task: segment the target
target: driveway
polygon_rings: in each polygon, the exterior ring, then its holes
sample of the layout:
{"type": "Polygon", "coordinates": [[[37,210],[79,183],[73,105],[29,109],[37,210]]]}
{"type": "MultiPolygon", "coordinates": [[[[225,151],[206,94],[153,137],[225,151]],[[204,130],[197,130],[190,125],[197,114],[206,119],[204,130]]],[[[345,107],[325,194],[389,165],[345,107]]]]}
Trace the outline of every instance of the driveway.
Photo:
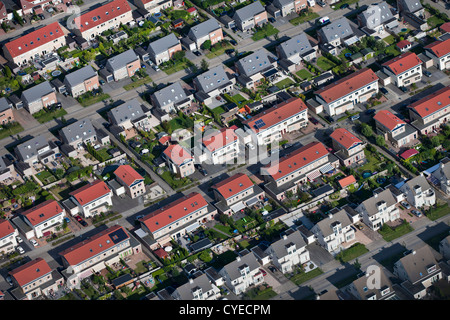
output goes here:
{"type": "Polygon", "coordinates": [[[13,108],[13,112],[15,120],[26,130],[40,125],[40,123],[25,109],[24,108],[18,109],[13,108]]]}

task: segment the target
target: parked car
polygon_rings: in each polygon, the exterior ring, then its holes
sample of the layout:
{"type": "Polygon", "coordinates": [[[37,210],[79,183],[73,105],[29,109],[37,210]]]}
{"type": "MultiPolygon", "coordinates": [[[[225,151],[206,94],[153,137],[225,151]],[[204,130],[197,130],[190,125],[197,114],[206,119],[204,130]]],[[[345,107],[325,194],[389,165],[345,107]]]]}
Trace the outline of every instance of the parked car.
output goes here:
{"type": "Polygon", "coordinates": [[[378,89],[384,94],[388,94],[388,90],[385,88],[382,87],[378,89]]]}
{"type": "Polygon", "coordinates": [[[209,175],[208,174],[207,172],[203,167],[199,166],[198,168],[199,172],[205,176],[209,175]]]}
{"type": "Polygon", "coordinates": [[[432,75],[432,73],[427,70],[423,70],[423,74],[428,77],[431,77],[432,75]]]}
{"type": "Polygon", "coordinates": [[[344,9],[349,8],[349,4],[346,3],[342,5],[341,4],[340,9],[344,9]]]}
{"type": "Polygon", "coordinates": [[[46,17],[42,14],[38,14],[38,17],[42,20],[46,19],[44,18],[46,17]]]}
{"type": "Polygon", "coordinates": [[[411,214],[412,213],[418,217],[421,217],[422,215],[422,213],[420,211],[416,210],[411,210],[411,214]]]}
{"type": "Polygon", "coordinates": [[[226,52],[225,53],[229,55],[230,55],[235,52],[235,49],[228,49],[224,51],[226,52]]]}
{"type": "Polygon", "coordinates": [[[364,226],[360,224],[356,224],[355,226],[356,226],[358,230],[363,230],[364,228],[364,226]]]}
{"type": "Polygon", "coordinates": [[[24,240],[20,237],[18,236],[17,235],[16,240],[18,243],[22,243],[23,241],[24,240]]]}
{"type": "Polygon", "coordinates": [[[405,201],[401,202],[401,205],[406,209],[410,209],[411,208],[410,204],[405,201]]]}
{"type": "Polygon", "coordinates": [[[66,217],[64,219],[66,223],[70,223],[71,222],[70,218],[66,217]]]}
{"type": "Polygon", "coordinates": [[[268,269],[272,272],[276,272],[276,268],[272,266],[269,266],[268,269]]]}
{"type": "Polygon", "coordinates": [[[372,114],[376,112],[376,110],[374,109],[368,109],[365,113],[369,115],[370,114],[372,114]]]}
{"type": "Polygon", "coordinates": [[[268,21],[272,23],[277,22],[275,21],[277,20],[272,17],[271,17],[267,20],[270,20],[268,21]]]}
{"type": "Polygon", "coordinates": [[[25,253],[24,249],[20,246],[18,246],[17,249],[18,250],[20,254],[24,254],[25,253]]]}
{"type": "Polygon", "coordinates": [[[194,51],[193,54],[197,56],[201,56],[202,55],[201,52],[197,51],[194,51]]]}
{"type": "Polygon", "coordinates": [[[144,215],[138,215],[137,217],[136,215],[136,220],[138,220],[144,217],[144,215]]]}
{"type": "Polygon", "coordinates": [[[237,44],[237,42],[236,41],[232,39],[233,40],[228,41],[233,45],[236,46],[237,44]]]}
{"type": "Polygon", "coordinates": [[[37,241],[33,239],[31,239],[30,242],[34,247],[37,247],[38,245],[37,241]]]}
{"type": "Polygon", "coordinates": [[[326,117],[325,115],[325,118],[328,122],[333,123],[335,121],[332,117],[327,115],[326,117]]]}
{"type": "Polygon", "coordinates": [[[264,277],[265,275],[266,277],[267,273],[264,269],[260,268],[259,270],[263,275],[264,277]]]}
{"type": "Polygon", "coordinates": [[[403,86],[404,87],[400,87],[400,89],[403,90],[401,91],[405,93],[409,91],[408,90],[407,88],[403,86]]]}
{"type": "Polygon", "coordinates": [[[152,67],[155,71],[159,72],[157,71],[160,71],[160,69],[157,65],[153,65],[152,67]]]}
{"type": "Polygon", "coordinates": [[[316,119],[312,117],[309,117],[309,120],[315,125],[319,124],[319,121],[316,119]]]}
{"type": "Polygon", "coordinates": [[[351,117],[351,120],[354,121],[359,119],[360,117],[359,113],[358,115],[355,115],[351,117]]]}
{"type": "Polygon", "coordinates": [[[9,286],[13,286],[13,283],[11,277],[8,275],[6,278],[6,281],[11,285],[9,286]]]}
{"type": "Polygon", "coordinates": [[[320,7],[324,7],[327,5],[325,3],[321,1],[317,1],[317,3],[320,7]]]}

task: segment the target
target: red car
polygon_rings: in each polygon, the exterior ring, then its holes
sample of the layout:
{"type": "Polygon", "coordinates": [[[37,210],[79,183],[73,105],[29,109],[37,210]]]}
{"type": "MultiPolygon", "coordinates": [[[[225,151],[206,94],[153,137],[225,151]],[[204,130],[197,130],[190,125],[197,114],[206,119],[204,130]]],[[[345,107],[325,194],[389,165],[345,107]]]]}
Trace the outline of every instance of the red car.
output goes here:
{"type": "Polygon", "coordinates": [[[83,219],[81,217],[77,215],[76,217],[75,215],[75,219],[79,222],[83,219]]]}
{"type": "Polygon", "coordinates": [[[263,275],[264,276],[268,275],[266,274],[268,273],[264,270],[260,268],[259,270],[263,275]]]}

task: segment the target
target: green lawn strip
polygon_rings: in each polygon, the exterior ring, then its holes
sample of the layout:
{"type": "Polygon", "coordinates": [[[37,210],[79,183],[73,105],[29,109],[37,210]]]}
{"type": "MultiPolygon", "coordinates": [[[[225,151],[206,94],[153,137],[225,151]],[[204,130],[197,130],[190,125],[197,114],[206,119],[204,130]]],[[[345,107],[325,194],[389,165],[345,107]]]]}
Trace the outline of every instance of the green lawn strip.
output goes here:
{"type": "Polygon", "coordinates": [[[335,258],[343,263],[350,261],[368,252],[369,251],[363,244],[359,243],[355,243],[355,244],[348,248],[342,251],[335,256],[335,258]]]}
{"type": "Polygon", "coordinates": [[[153,81],[152,80],[149,76],[145,76],[147,77],[141,78],[131,83],[124,86],[123,88],[128,91],[141,86],[144,84],[145,84],[153,81]]]}
{"type": "Polygon", "coordinates": [[[432,208],[426,211],[425,214],[429,219],[433,221],[438,219],[450,213],[450,208],[446,202],[444,205],[439,206],[436,208],[432,208]]]}
{"type": "Polygon", "coordinates": [[[336,64],[326,58],[322,56],[317,59],[317,66],[321,69],[325,71],[327,71],[335,67],[336,65],[336,64]]]}
{"type": "Polygon", "coordinates": [[[169,67],[162,69],[167,75],[169,75],[177,72],[188,68],[189,66],[189,62],[180,62],[176,64],[170,67],[169,67]]]}
{"type": "Polygon", "coordinates": [[[311,78],[312,78],[313,75],[307,70],[306,69],[302,69],[300,70],[295,74],[303,80],[307,80],[311,78]]]}
{"type": "Polygon", "coordinates": [[[244,295],[244,300],[269,300],[269,299],[274,297],[277,295],[275,291],[274,292],[272,288],[266,288],[261,290],[259,287],[255,287],[257,288],[252,288],[246,291],[244,295]]]}
{"type": "Polygon", "coordinates": [[[215,115],[219,116],[226,111],[220,106],[218,107],[217,107],[211,110],[215,115]]]}
{"type": "Polygon", "coordinates": [[[301,14],[297,17],[290,20],[288,21],[292,24],[296,26],[297,25],[316,19],[320,17],[320,15],[314,12],[306,12],[308,13],[301,14]]]}
{"type": "Polygon", "coordinates": [[[0,139],[2,139],[9,136],[17,134],[25,130],[24,129],[18,122],[13,122],[13,123],[5,125],[2,126],[0,132],[0,139]]]}
{"type": "Polygon", "coordinates": [[[404,220],[402,224],[394,228],[391,227],[385,224],[378,231],[382,236],[385,241],[389,242],[410,232],[414,230],[409,223],[404,220]]]}
{"type": "Polygon", "coordinates": [[[45,170],[36,174],[36,177],[45,185],[53,182],[57,180],[56,179],[49,171],[45,170]]]}
{"type": "Polygon", "coordinates": [[[296,82],[292,81],[290,78],[286,78],[282,80],[276,83],[275,82],[275,86],[279,88],[279,89],[283,89],[289,87],[296,82]]]}
{"type": "Polygon", "coordinates": [[[257,41],[269,36],[273,35],[279,32],[279,30],[274,27],[270,24],[265,24],[264,26],[259,29],[258,30],[258,31],[253,34],[252,39],[252,40],[257,41]]]}
{"type": "Polygon", "coordinates": [[[34,114],[33,115],[36,120],[40,123],[45,123],[52,120],[59,118],[67,114],[67,111],[62,108],[60,109],[48,112],[47,111],[43,109],[34,114]]]}
{"type": "Polygon", "coordinates": [[[340,10],[340,7],[344,4],[348,4],[350,5],[358,2],[360,0],[343,0],[336,3],[335,3],[329,6],[334,10],[340,10]]]}
{"type": "Polygon", "coordinates": [[[323,272],[320,268],[316,268],[306,273],[303,271],[301,271],[290,278],[291,281],[297,285],[299,285],[316,277],[322,274],[323,274],[323,272]]]}
{"type": "Polygon", "coordinates": [[[228,44],[224,46],[220,46],[220,47],[216,49],[210,48],[213,49],[213,50],[206,54],[206,57],[210,59],[217,57],[223,54],[228,49],[232,49],[233,47],[233,45],[229,43],[228,44]]]}
{"type": "Polygon", "coordinates": [[[165,171],[161,176],[172,188],[177,189],[181,187],[185,186],[191,182],[188,178],[184,178],[176,179],[171,172],[167,171],[165,171]]]}
{"type": "Polygon", "coordinates": [[[103,93],[98,95],[89,97],[90,98],[83,98],[77,99],[80,104],[84,107],[86,107],[102,101],[106,100],[110,98],[109,94],[103,93]]]}

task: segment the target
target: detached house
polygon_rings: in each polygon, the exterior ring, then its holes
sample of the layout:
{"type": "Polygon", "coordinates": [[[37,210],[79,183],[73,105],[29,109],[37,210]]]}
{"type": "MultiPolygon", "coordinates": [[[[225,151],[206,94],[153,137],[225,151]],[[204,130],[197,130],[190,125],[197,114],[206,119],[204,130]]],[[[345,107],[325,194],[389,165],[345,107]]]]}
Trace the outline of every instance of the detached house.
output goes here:
{"type": "Polygon", "coordinates": [[[374,4],[370,4],[367,9],[357,16],[358,24],[367,35],[372,36],[376,36],[382,38],[384,38],[389,35],[389,30],[396,29],[399,25],[398,18],[398,14],[394,13],[391,7],[384,1],[374,4]]]}
{"type": "Polygon", "coordinates": [[[6,124],[15,121],[15,120],[12,108],[12,104],[4,97],[3,97],[1,98],[0,99],[0,124],[6,124]]]}
{"type": "Polygon", "coordinates": [[[86,218],[88,218],[98,214],[104,211],[106,212],[108,206],[112,206],[112,191],[108,187],[104,181],[100,180],[95,180],[95,181],[84,186],[70,193],[70,198],[74,204],[78,207],[79,212],[86,218]]]}
{"type": "MultiPolygon", "coordinates": [[[[407,52],[388,61],[382,64],[382,72],[386,74],[390,79],[390,81],[398,87],[408,86],[412,84],[420,81],[422,77],[422,62],[416,54],[412,52],[407,52]]],[[[386,85],[388,83],[384,80],[386,85]]]]}
{"type": "Polygon", "coordinates": [[[392,193],[388,188],[382,191],[374,190],[374,195],[370,198],[362,202],[355,210],[362,215],[363,222],[370,228],[375,231],[381,228],[383,224],[389,221],[393,221],[400,218],[399,208],[396,206],[397,202],[392,193]]]}
{"type": "Polygon", "coordinates": [[[418,249],[412,251],[412,252],[398,260],[394,265],[394,275],[398,277],[402,281],[401,286],[412,296],[416,299],[422,299],[426,294],[426,289],[432,285],[435,282],[443,278],[441,269],[428,245],[426,245],[418,249]]]}
{"type": "Polygon", "coordinates": [[[446,157],[440,161],[438,169],[431,174],[431,180],[439,189],[445,193],[445,194],[450,195],[450,158],[446,157]]]}
{"type": "Polygon", "coordinates": [[[234,126],[229,128],[223,128],[211,133],[207,132],[198,143],[200,146],[202,153],[198,158],[199,163],[205,161],[214,164],[227,164],[234,163],[234,161],[239,155],[239,147],[240,145],[238,137],[235,131],[238,127],[234,126]]]}
{"type": "Polygon", "coordinates": [[[41,110],[45,107],[48,107],[58,102],[56,95],[55,90],[47,80],[41,83],[22,92],[21,99],[26,110],[31,114],[33,114],[41,110]]]}
{"type": "Polygon", "coordinates": [[[206,105],[210,104],[218,95],[231,91],[233,87],[234,82],[234,78],[229,77],[227,73],[221,65],[217,66],[197,76],[193,81],[193,86],[196,91],[195,97],[201,102],[205,103],[206,105]]]}
{"type": "Polygon", "coordinates": [[[203,274],[195,278],[190,278],[188,282],[176,288],[172,295],[175,300],[217,300],[220,296],[220,290],[213,284],[209,280],[206,274],[203,274]]]}
{"type": "Polygon", "coordinates": [[[95,144],[97,141],[97,131],[93,126],[89,118],[85,118],[78,121],[65,127],[60,130],[59,135],[63,143],[69,145],[75,149],[82,149],[89,144],[95,144]]]}
{"type": "Polygon", "coordinates": [[[332,140],[333,145],[333,149],[337,151],[333,154],[340,159],[341,164],[347,167],[360,162],[365,159],[365,155],[364,150],[365,144],[358,138],[352,133],[348,130],[343,128],[338,128],[329,136],[332,140]]]}
{"type": "Polygon", "coordinates": [[[133,3],[138,7],[146,10],[151,14],[158,13],[162,10],[164,10],[168,8],[173,7],[173,0],[135,0],[133,3]]]}
{"type": "Polygon", "coordinates": [[[193,98],[193,94],[187,90],[183,88],[179,82],[176,82],[162,89],[157,91],[151,95],[151,99],[152,105],[161,110],[167,113],[175,113],[191,105],[193,98]]]}
{"type": "Polygon", "coordinates": [[[68,26],[73,28],[75,34],[87,40],[93,40],[107,30],[117,29],[122,24],[126,24],[133,21],[132,11],[130,6],[126,0],[113,0],[99,7],[82,14],[73,20],[73,26],[68,26]]]}
{"type": "Polygon", "coordinates": [[[242,8],[237,10],[233,16],[237,28],[243,31],[259,26],[260,26],[268,21],[268,17],[266,11],[259,1],[256,1],[242,8]]]}
{"type": "Polygon", "coordinates": [[[339,19],[334,21],[318,30],[317,35],[318,39],[321,44],[330,46],[334,49],[328,50],[331,54],[338,54],[336,47],[343,45],[349,46],[359,41],[359,37],[355,33],[349,22],[345,16],[339,19]]]}
{"type": "Polygon", "coordinates": [[[271,258],[272,263],[283,273],[292,272],[296,265],[303,264],[310,261],[310,257],[309,252],[306,248],[306,244],[302,236],[298,230],[287,235],[283,235],[281,239],[272,243],[265,251],[271,258]]]}
{"type": "Polygon", "coordinates": [[[129,165],[120,165],[114,172],[116,179],[120,184],[124,186],[128,195],[133,199],[142,195],[146,193],[144,178],[133,168],[129,165]]]}
{"type": "Polygon", "coordinates": [[[264,281],[262,272],[259,269],[259,265],[255,256],[253,252],[250,252],[244,255],[236,257],[236,260],[224,266],[218,273],[223,277],[226,284],[236,295],[243,293],[251,286],[260,284],[264,281]]]}
{"type": "Polygon", "coordinates": [[[0,254],[7,254],[14,251],[17,246],[17,238],[19,235],[18,230],[13,226],[9,220],[1,219],[0,220],[0,254]]]}
{"type": "Polygon", "coordinates": [[[352,226],[352,222],[348,216],[347,212],[344,210],[336,211],[338,212],[328,214],[328,218],[326,218],[318,222],[314,226],[311,230],[316,236],[318,241],[320,245],[326,249],[330,253],[334,252],[338,252],[343,248],[343,244],[347,243],[351,241],[355,240],[355,232],[352,226]]]}
{"type": "Polygon", "coordinates": [[[192,40],[195,44],[197,49],[200,49],[203,43],[209,40],[212,46],[213,45],[223,40],[223,32],[221,27],[215,18],[210,18],[210,19],[192,27],[191,28],[188,33],[188,38],[192,40]]]}
{"type": "Polygon", "coordinates": [[[308,124],[308,116],[307,107],[302,99],[293,97],[288,100],[278,104],[254,116],[250,119],[242,122],[246,130],[252,133],[256,138],[258,145],[267,145],[275,141],[280,141],[283,134],[295,131],[307,126],[308,124]]]}
{"type": "Polygon", "coordinates": [[[448,236],[440,241],[439,247],[439,251],[445,260],[450,260],[450,235],[448,235],[448,236]]]}
{"type": "Polygon", "coordinates": [[[51,141],[47,141],[44,136],[37,136],[15,147],[14,151],[16,156],[19,161],[26,163],[29,165],[40,162],[44,164],[48,163],[55,159],[56,155],[59,151],[58,146],[51,141]]]}
{"type": "Polygon", "coordinates": [[[133,49],[130,49],[118,55],[108,59],[105,68],[111,74],[106,77],[107,82],[113,81],[118,81],[125,78],[132,77],[141,67],[140,59],[136,54],[133,49]]]}
{"type": "Polygon", "coordinates": [[[421,208],[425,206],[429,207],[435,204],[436,200],[435,192],[428,182],[425,177],[421,174],[407,181],[400,188],[401,191],[406,194],[406,198],[408,202],[412,205],[417,208],[421,208]]]}
{"type": "Polygon", "coordinates": [[[292,13],[296,13],[298,14],[302,11],[307,9],[308,5],[307,0],[275,0],[271,3],[277,8],[280,9],[281,15],[284,17],[292,13]]]}
{"type": "Polygon", "coordinates": [[[219,212],[224,214],[231,215],[251,206],[254,205],[264,199],[265,195],[264,191],[259,186],[254,184],[246,174],[238,173],[230,177],[213,185],[211,188],[213,189],[215,199],[217,202],[213,204],[218,208],[219,212]]]}
{"type": "Polygon", "coordinates": [[[252,88],[256,86],[262,79],[271,77],[278,72],[275,67],[276,67],[276,62],[274,58],[270,57],[265,49],[259,49],[259,50],[239,60],[235,64],[236,70],[239,75],[237,79],[241,84],[248,88],[252,88]]]}
{"type": "Polygon", "coordinates": [[[96,71],[92,68],[93,67],[89,65],[82,68],[67,75],[64,80],[64,84],[73,97],[75,98],[87,92],[92,91],[100,87],[98,75],[96,71]]]}
{"type": "Polygon", "coordinates": [[[58,22],[54,22],[20,37],[6,42],[3,46],[3,52],[6,59],[19,66],[23,66],[31,62],[35,58],[52,52],[66,45],[66,38],[62,28],[58,22]]]}
{"type": "Polygon", "coordinates": [[[176,240],[185,235],[186,233],[196,229],[208,221],[212,220],[217,213],[216,209],[206,201],[202,195],[196,192],[193,192],[188,195],[182,197],[177,200],[150,213],[139,219],[143,231],[147,233],[155,242],[151,245],[153,249],[166,244],[172,239],[176,240]]]}
{"type": "Polygon", "coordinates": [[[286,59],[293,63],[298,65],[304,60],[309,61],[316,58],[318,50],[318,45],[314,42],[309,37],[306,33],[303,32],[282,43],[276,47],[277,53],[280,59],[286,59]]]}
{"type": "Polygon", "coordinates": [[[402,120],[396,116],[390,111],[386,110],[381,110],[372,118],[375,120],[376,128],[377,133],[383,136],[385,140],[389,140],[395,148],[400,148],[413,142],[417,140],[418,136],[417,130],[413,127],[402,120]]]}
{"type": "Polygon", "coordinates": [[[23,216],[25,222],[34,230],[34,234],[36,238],[40,238],[44,236],[48,236],[55,232],[57,228],[61,226],[66,215],[65,211],[59,204],[56,200],[48,200],[20,214],[23,216]]]}
{"type": "Polygon", "coordinates": [[[178,38],[171,32],[170,34],[157,40],[150,43],[148,47],[147,52],[149,53],[149,57],[156,65],[160,65],[161,63],[169,61],[175,53],[182,50],[181,44],[178,38]]]}
{"type": "Polygon", "coordinates": [[[349,75],[321,89],[314,92],[316,96],[316,101],[323,106],[323,109],[328,115],[332,116],[341,114],[353,109],[355,104],[367,101],[371,97],[378,93],[378,77],[370,68],[364,68],[349,75]]]}
{"type": "Polygon", "coordinates": [[[430,57],[433,61],[433,64],[440,70],[445,70],[450,69],[450,37],[449,39],[442,41],[439,40],[428,45],[424,47],[426,56],[430,57]]]}
{"type": "Polygon", "coordinates": [[[42,299],[42,297],[49,297],[64,285],[64,279],[56,270],[52,270],[46,261],[40,257],[32,260],[9,272],[13,283],[17,287],[10,292],[18,300],[29,300],[42,299]]]}
{"type": "Polygon", "coordinates": [[[180,145],[176,144],[167,146],[163,153],[163,157],[166,161],[167,166],[170,168],[173,173],[178,175],[182,178],[192,174],[195,172],[194,163],[194,159],[189,151],[180,145]]]}
{"type": "Polygon", "coordinates": [[[59,253],[62,259],[63,266],[65,269],[62,273],[67,280],[66,281],[69,288],[80,288],[80,282],[84,279],[106,268],[106,266],[116,263],[120,263],[120,260],[137,253],[141,252],[141,246],[139,242],[130,236],[122,226],[115,225],[89,238],[70,247],[59,253]]]}
{"type": "Polygon", "coordinates": [[[285,155],[279,159],[278,163],[273,164],[269,164],[261,168],[261,174],[266,182],[264,186],[266,192],[278,200],[284,200],[286,192],[290,191],[296,193],[300,184],[304,184],[307,180],[312,181],[323,174],[334,171],[339,165],[339,161],[334,155],[330,154],[325,146],[319,142],[312,142],[290,153],[285,155]]]}
{"type": "Polygon", "coordinates": [[[442,124],[447,123],[450,118],[449,116],[450,112],[450,86],[447,86],[436,91],[415,102],[408,106],[409,112],[409,116],[411,120],[411,125],[417,129],[421,134],[426,135],[434,131],[439,129],[442,124]]]}

